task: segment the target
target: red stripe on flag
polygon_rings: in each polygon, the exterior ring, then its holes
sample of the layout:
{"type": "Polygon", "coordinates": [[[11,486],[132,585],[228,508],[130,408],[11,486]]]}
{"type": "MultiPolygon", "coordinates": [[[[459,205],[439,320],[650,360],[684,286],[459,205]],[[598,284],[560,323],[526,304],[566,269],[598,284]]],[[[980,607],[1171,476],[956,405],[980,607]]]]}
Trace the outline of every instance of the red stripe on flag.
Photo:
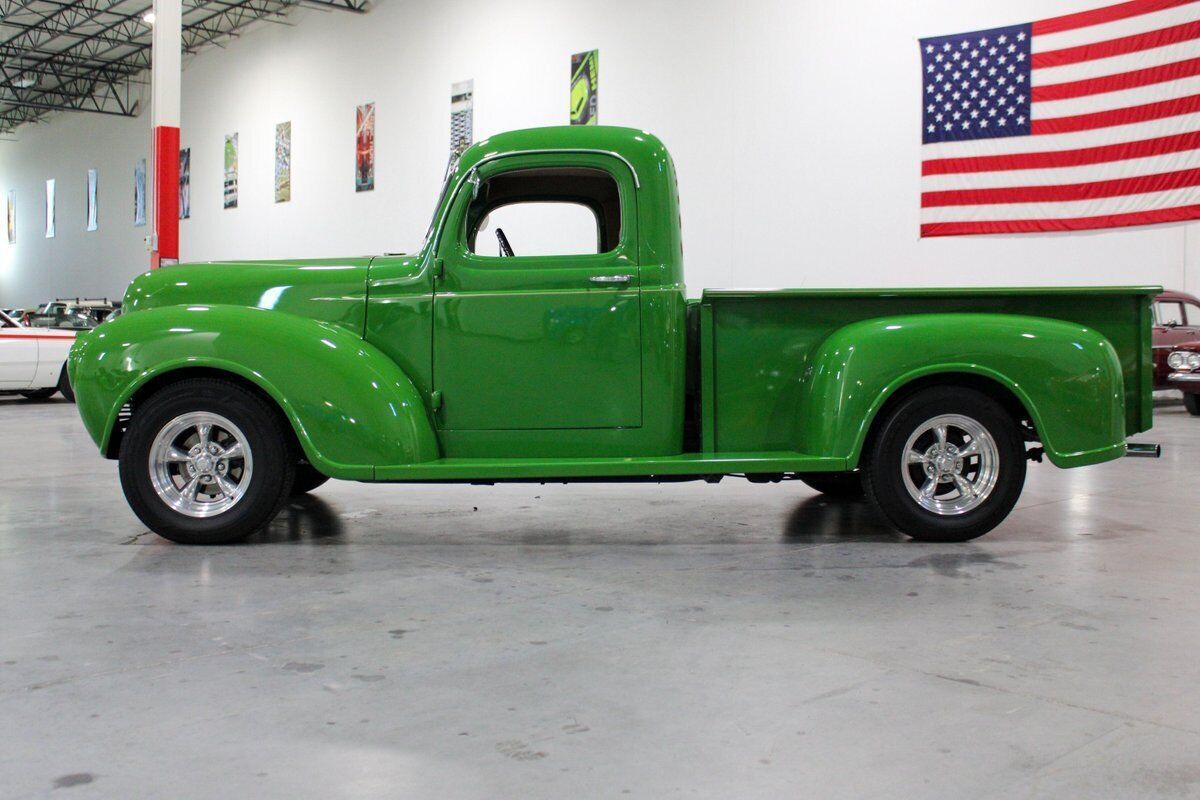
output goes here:
{"type": "Polygon", "coordinates": [[[1131,0],[1131,1],[1091,10],[1070,14],[1032,23],[1032,31],[1034,35],[1050,34],[1119,20],[1189,4],[1197,0],[1131,0]]]}
{"type": "Polygon", "coordinates": [[[1105,41],[1033,54],[1031,60],[1032,67],[1036,69],[1061,66],[1086,61],[1110,57],[1168,45],[1200,38],[1200,21],[1194,21],[1170,27],[1105,41]]]}
{"type": "Polygon", "coordinates": [[[1089,217],[1058,219],[1041,219],[1001,221],[928,223],[921,226],[921,237],[927,237],[974,234],[995,234],[1037,232],[1070,231],[1142,225],[1200,219],[1200,205],[1191,205],[1166,209],[1089,217]]]}
{"type": "Polygon", "coordinates": [[[1200,58],[1194,58],[1164,65],[1095,78],[1063,83],[1037,86],[1033,87],[1031,94],[1033,102],[1053,101],[1116,91],[1180,79],[1200,74],[1200,58]]]}
{"type": "Polygon", "coordinates": [[[1060,185],[1013,187],[922,192],[922,208],[951,206],[1041,202],[1071,202],[1153,192],[1200,185],[1200,168],[1128,178],[1060,185]]]}
{"type": "Polygon", "coordinates": [[[922,176],[1082,166],[1200,149],[1200,130],[1188,133],[1137,141],[1070,150],[977,157],[933,159],[922,162],[922,176]]]}
{"type": "Polygon", "coordinates": [[[1143,105],[1086,114],[1031,121],[1031,134],[1038,135],[1065,133],[1119,125],[1131,124],[1196,112],[1200,109],[1200,94],[1184,97],[1143,105]]]}

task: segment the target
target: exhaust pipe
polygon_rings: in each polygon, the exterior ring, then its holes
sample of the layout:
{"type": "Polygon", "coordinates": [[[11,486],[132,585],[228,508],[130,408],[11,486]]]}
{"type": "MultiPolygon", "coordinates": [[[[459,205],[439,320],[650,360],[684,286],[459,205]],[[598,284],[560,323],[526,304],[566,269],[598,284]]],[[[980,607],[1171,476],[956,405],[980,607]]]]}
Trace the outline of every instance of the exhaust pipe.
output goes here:
{"type": "Polygon", "coordinates": [[[1126,457],[1157,458],[1161,458],[1161,445],[1157,444],[1143,443],[1133,443],[1131,442],[1126,444],[1126,457]]]}

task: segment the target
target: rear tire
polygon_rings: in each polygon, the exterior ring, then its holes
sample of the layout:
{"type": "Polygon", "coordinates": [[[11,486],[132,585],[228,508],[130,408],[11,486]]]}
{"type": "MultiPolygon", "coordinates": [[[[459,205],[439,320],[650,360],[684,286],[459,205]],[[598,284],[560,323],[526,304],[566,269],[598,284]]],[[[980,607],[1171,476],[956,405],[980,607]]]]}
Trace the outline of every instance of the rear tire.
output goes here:
{"type": "Polygon", "coordinates": [[[328,481],[329,477],[320,472],[307,462],[301,462],[296,467],[294,483],[291,492],[293,496],[309,493],[328,481]]]}
{"type": "Polygon", "coordinates": [[[1200,394],[1190,393],[1185,393],[1183,397],[1185,407],[1189,413],[1194,416],[1200,416],[1200,394]]]}
{"type": "Polygon", "coordinates": [[[811,488],[830,497],[849,500],[862,498],[864,491],[862,476],[855,472],[816,472],[814,473],[803,473],[798,476],[800,480],[811,488]]]}
{"type": "Polygon", "coordinates": [[[890,410],[873,433],[863,473],[867,495],[891,525],[915,539],[936,542],[958,542],[973,539],[989,532],[1008,516],[1022,491],[1026,470],[1024,443],[1017,422],[996,401],[974,390],[952,387],[936,387],[920,391],[890,410]]]}
{"type": "Polygon", "coordinates": [[[38,401],[47,399],[54,395],[59,389],[54,387],[19,392],[22,396],[28,399],[38,401]]]}
{"type": "Polygon", "coordinates": [[[235,541],[261,529],[275,517],[291,491],[295,468],[289,431],[274,408],[257,395],[236,384],[217,379],[194,379],[177,382],[154,394],[138,408],[120,445],[119,464],[121,483],[130,506],[141,521],[153,532],[180,544],[211,545],[235,541]]]}

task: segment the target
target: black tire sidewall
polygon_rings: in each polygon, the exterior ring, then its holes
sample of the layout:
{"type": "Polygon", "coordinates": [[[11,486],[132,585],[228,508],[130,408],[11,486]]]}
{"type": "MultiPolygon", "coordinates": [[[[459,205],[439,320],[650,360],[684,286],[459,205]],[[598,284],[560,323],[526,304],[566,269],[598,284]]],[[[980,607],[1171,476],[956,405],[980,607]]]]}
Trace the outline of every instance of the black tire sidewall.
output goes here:
{"type": "Polygon", "coordinates": [[[889,522],[903,533],[922,541],[955,542],[973,539],[993,529],[1010,513],[1022,491],[1026,472],[1026,459],[1021,433],[1016,421],[999,403],[978,391],[948,387],[936,387],[919,391],[892,409],[870,444],[867,465],[863,470],[868,496],[889,522]],[[988,498],[978,507],[961,515],[941,516],[922,508],[909,494],[899,468],[909,436],[922,424],[933,418],[945,414],[959,414],[974,419],[986,428],[996,443],[999,454],[999,472],[996,484],[988,498]]]}
{"type": "Polygon", "coordinates": [[[798,476],[800,480],[814,490],[833,498],[854,499],[863,497],[864,491],[862,476],[855,472],[815,472],[813,473],[802,473],[798,476]]]}
{"type": "Polygon", "coordinates": [[[137,410],[121,442],[119,461],[120,478],[128,502],[139,519],[151,530],[172,541],[183,544],[221,544],[242,538],[265,526],[278,512],[290,491],[294,475],[294,462],[286,433],[275,411],[256,395],[235,384],[216,380],[190,380],[174,384],[154,395],[137,410]],[[172,420],[184,413],[206,411],[221,415],[236,425],[246,437],[254,462],[250,485],[240,501],[226,512],[210,518],[193,518],[171,509],[159,499],[150,478],[148,464],[152,444],[159,431],[172,420]]]}
{"type": "Polygon", "coordinates": [[[291,492],[292,495],[301,495],[313,491],[328,481],[329,477],[320,472],[308,462],[302,462],[296,465],[295,476],[291,492]]]}
{"type": "Polygon", "coordinates": [[[1184,404],[1187,411],[1194,416],[1200,416],[1200,394],[1192,393],[1184,393],[1184,404]]]}
{"type": "Polygon", "coordinates": [[[61,393],[67,401],[75,403],[75,394],[71,385],[67,367],[65,364],[62,368],[59,381],[57,387],[57,391],[61,393]]]}

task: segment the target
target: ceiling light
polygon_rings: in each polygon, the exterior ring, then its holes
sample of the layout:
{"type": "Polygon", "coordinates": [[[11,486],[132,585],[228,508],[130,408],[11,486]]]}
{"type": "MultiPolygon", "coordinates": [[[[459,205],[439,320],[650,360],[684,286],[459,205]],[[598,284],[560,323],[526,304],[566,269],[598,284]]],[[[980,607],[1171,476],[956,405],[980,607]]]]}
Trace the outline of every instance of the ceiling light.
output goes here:
{"type": "Polygon", "coordinates": [[[151,10],[142,15],[142,21],[149,25],[154,25],[156,17],[154,12],[155,11],[151,10]]]}
{"type": "Polygon", "coordinates": [[[32,87],[36,85],[38,81],[37,75],[28,73],[17,76],[11,82],[14,87],[23,89],[32,87]]]}

